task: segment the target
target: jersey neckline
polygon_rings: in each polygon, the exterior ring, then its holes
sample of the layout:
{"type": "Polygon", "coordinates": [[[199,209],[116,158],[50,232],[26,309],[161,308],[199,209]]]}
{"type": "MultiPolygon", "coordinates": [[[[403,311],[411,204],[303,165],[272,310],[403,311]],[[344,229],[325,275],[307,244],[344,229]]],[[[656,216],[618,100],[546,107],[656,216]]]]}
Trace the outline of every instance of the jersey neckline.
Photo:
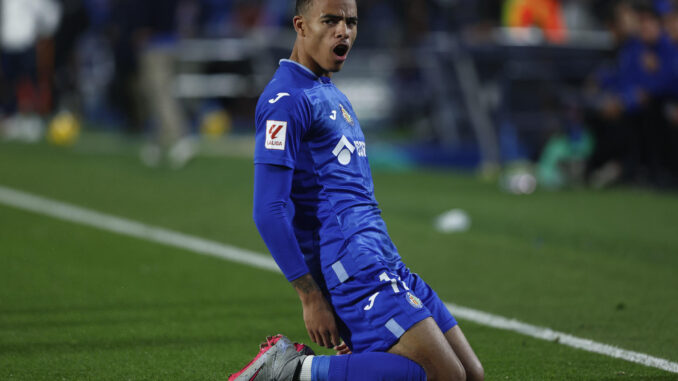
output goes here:
{"type": "Polygon", "coordinates": [[[282,59],[279,61],[279,65],[282,66],[286,64],[299,71],[303,72],[304,75],[308,76],[315,81],[319,81],[325,83],[331,83],[331,79],[325,76],[319,77],[308,68],[300,63],[289,59],[282,59]]]}

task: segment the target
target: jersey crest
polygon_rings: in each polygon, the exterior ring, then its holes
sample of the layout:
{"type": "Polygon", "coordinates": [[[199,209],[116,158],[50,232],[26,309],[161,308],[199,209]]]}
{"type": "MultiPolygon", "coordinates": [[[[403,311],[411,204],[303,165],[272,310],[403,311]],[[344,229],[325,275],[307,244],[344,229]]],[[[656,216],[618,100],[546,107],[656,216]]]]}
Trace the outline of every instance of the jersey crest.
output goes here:
{"type": "Polygon", "coordinates": [[[341,110],[344,118],[349,124],[353,126],[354,124],[353,118],[351,116],[347,111],[341,103],[340,105],[341,110]]]}
{"type": "Polygon", "coordinates": [[[411,293],[407,291],[406,297],[408,301],[411,306],[417,309],[419,309],[423,308],[423,305],[420,299],[411,293]]]}

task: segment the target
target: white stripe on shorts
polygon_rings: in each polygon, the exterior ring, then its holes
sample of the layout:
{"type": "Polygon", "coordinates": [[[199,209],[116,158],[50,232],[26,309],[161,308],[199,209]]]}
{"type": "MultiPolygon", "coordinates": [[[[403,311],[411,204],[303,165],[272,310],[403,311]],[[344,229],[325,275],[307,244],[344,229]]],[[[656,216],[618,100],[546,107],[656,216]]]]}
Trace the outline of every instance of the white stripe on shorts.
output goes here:
{"type": "Polygon", "coordinates": [[[344,267],[340,261],[336,261],[332,266],[332,268],[337,276],[337,277],[341,283],[344,283],[349,277],[344,267]]]}
{"type": "Polygon", "coordinates": [[[397,338],[400,338],[405,332],[405,331],[394,319],[390,319],[385,325],[388,330],[397,338]]]}

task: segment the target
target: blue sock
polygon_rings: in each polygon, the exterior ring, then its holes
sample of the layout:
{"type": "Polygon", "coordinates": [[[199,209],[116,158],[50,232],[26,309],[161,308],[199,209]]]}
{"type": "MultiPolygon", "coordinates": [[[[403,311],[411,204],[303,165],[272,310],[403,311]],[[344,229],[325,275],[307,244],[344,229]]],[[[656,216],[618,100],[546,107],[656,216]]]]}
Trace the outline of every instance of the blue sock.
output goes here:
{"type": "Polygon", "coordinates": [[[368,353],[334,356],[317,356],[313,358],[312,367],[312,381],[426,381],[426,375],[424,369],[416,363],[404,357],[388,353],[373,352],[368,353]]]}
{"type": "Polygon", "coordinates": [[[327,381],[328,379],[331,357],[333,356],[314,356],[311,366],[311,377],[312,381],[327,381]]]}

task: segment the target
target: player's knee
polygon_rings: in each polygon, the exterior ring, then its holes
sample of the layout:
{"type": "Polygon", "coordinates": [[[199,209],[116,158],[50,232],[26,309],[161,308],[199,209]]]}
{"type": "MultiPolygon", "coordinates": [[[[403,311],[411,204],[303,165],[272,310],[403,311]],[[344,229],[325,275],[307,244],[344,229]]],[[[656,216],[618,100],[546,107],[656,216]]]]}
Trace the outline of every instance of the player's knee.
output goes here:
{"type": "Polygon", "coordinates": [[[484,381],[485,376],[484,369],[481,363],[477,362],[479,363],[473,365],[466,368],[466,372],[467,380],[470,381],[484,381]]]}
{"type": "Polygon", "coordinates": [[[450,377],[447,379],[451,381],[455,381],[459,380],[462,381],[466,381],[467,377],[466,371],[465,370],[461,364],[456,364],[452,369],[449,374],[450,377]]]}
{"type": "Polygon", "coordinates": [[[445,364],[448,366],[438,367],[434,369],[427,369],[427,380],[432,381],[466,381],[466,377],[467,377],[465,369],[458,363],[454,363],[450,364],[445,364]]]}

